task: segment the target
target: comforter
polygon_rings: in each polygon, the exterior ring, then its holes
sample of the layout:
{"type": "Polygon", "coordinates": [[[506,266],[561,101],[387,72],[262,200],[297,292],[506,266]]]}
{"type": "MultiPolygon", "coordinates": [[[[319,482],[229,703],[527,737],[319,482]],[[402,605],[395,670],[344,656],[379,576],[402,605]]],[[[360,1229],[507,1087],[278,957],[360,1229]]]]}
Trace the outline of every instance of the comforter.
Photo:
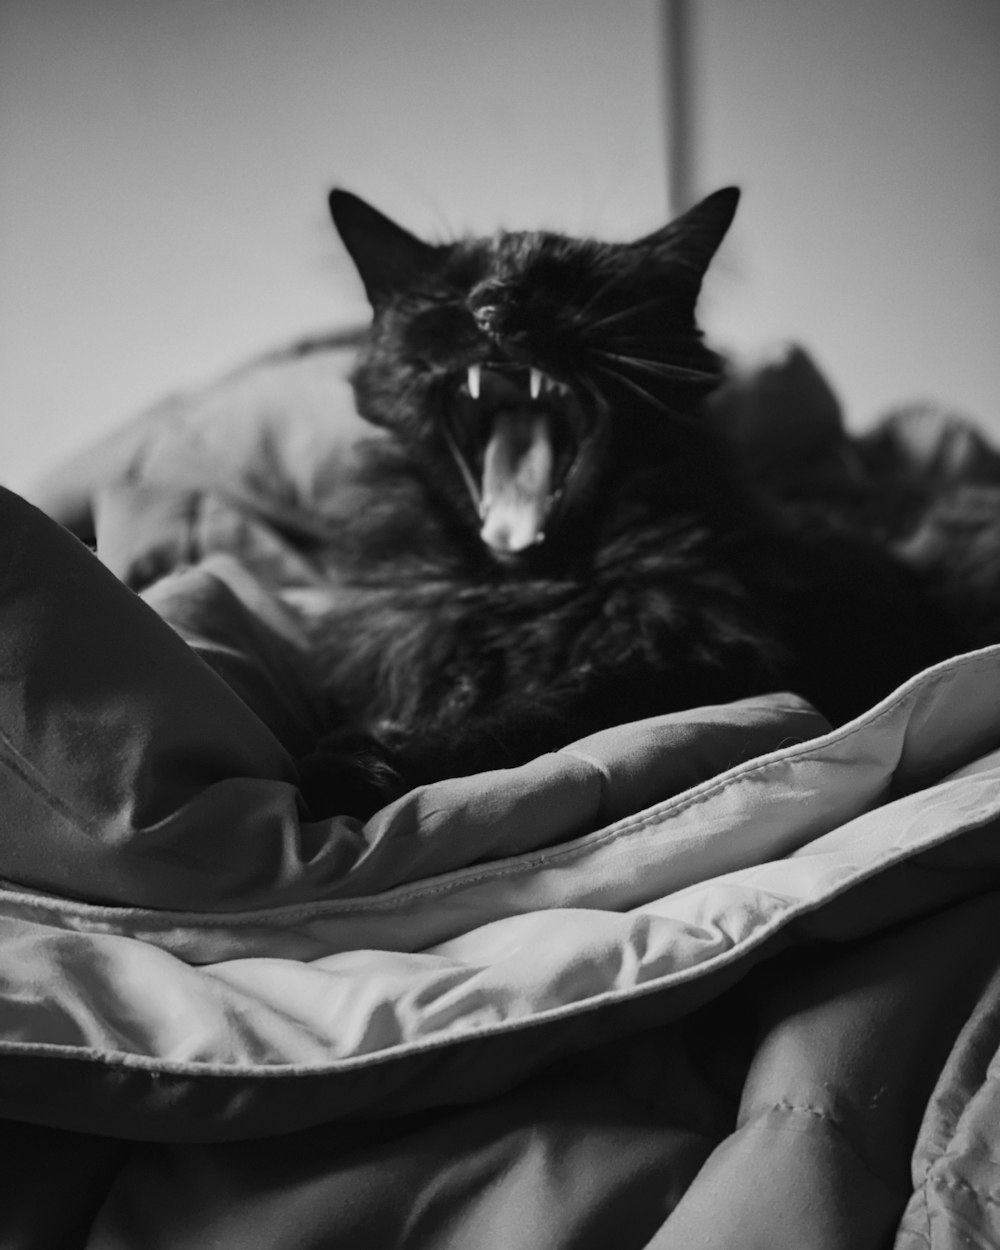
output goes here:
{"type": "Polygon", "coordinates": [[[290,754],[315,723],[298,620],[321,595],[307,553],[351,503],[351,454],[359,436],[343,380],[345,353],[333,348],[271,359],[195,397],[167,402],[55,476],[36,494],[45,511],[6,491],[0,495],[0,1114],[5,1163],[0,1242],[6,1249],[268,1250],[288,1247],[769,1248],[849,1250],[1000,1245],[1000,646],[967,654],[919,675],[860,718],[835,730],[791,692],[614,727],[518,768],[422,786],[363,823],[349,813],[317,820],[299,797],[290,754]]]}

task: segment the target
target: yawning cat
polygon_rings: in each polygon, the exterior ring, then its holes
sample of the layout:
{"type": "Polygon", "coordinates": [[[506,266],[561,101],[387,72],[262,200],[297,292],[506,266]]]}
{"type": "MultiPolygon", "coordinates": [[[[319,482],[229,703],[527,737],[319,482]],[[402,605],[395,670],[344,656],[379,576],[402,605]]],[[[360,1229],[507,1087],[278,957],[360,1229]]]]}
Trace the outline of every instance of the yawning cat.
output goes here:
{"type": "Polygon", "coordinates": [[[370,450],[354,519],[322,557],[336,605],[313,625],[317,670],[338,722],[304,770],[313,784],[326,777],[336,803],[337,767],[360,734],[370,744],[376,798],[425,780],[521,762],[599,728],[664,712],[777,690],[801,693],[836,723],[860,712],[948,649],[915,578],[875,542],[833,519],[802,524],[765,501],[698,408],[720,377],[720,360],[704,343],[694,315],[702,278],[734,215],[740,193],[729,187],[709,196],[665,228],[634,242],[608,243],[540,231],[510,232],[438,245],[420,240],[347,191],[330,194],[332,216],[365,286],[374,316],[352,376],[359,413],[393,435],[370,450]]]}

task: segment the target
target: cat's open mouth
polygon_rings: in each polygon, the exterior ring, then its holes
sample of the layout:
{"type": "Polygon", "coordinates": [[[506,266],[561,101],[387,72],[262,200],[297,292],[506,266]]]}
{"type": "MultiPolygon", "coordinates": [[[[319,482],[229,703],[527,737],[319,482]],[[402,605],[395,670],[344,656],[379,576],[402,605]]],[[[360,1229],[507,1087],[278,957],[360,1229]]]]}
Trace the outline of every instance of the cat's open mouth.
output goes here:
{"type": "Polygon", "coordinates": [[[471,365],[457,381],[448,438],[482,522],[480,535],[484,543],[500,558],[510,558],[530,550],[545,540],[547,523],[586,438],[588,423],[582,406],[572,390],[538,368],[496,363],[471,365]]]}

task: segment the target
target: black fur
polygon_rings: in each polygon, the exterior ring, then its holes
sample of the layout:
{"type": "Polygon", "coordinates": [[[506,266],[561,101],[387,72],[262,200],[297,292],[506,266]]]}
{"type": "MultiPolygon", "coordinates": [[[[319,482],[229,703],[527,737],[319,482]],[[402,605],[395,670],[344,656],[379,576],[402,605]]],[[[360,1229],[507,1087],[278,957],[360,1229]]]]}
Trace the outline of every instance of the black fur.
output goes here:
{"type": "Polygon", "coordinates": [[[739,193],[730,188],[713,194],[664,230],[631,244],[611,244],[546,233],[510,233],[438,246],[422,242],[346,191],[331,194],[332,214],[366,287],[375,314],[353,378],[359,412],[394,437],[372,445],[353,522],[322,556],[335,603],[315,629],[317,672],[330,699],[331,733],[303,767],[304,782],[318,807],[368,807],[421,781],[522,762],[599,728],[664,712],[782,689],[805,695],[835,723],[850,718],[953,647],[916,574],[843,516],[765,498],[713,427],[698,417],[699,402],[719,381],[720,361],[704,344],[694,314],[702,277],[734,214],[739,193]],[[504,504],[493,513],[482,496],[492,454],[504,504]],[[531,367],[559,385],[534,404],[528,391],[531,367]],[[471,399],[469,367],[481,367],[485,398],[471,399]]]}

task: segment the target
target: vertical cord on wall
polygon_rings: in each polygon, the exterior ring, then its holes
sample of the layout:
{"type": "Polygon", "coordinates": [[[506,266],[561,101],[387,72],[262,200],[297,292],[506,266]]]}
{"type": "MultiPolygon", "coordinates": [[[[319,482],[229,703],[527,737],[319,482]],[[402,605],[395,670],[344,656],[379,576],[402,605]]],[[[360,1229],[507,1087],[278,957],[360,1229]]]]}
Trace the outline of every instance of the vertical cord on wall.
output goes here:
{"type": "Polygon", "coordinates": [[[678,215],[695,202],[694,74],[692,40],[693,5],[690,0],[661,0],[661,39],[668,205],[672,216],[678,215]]]}

